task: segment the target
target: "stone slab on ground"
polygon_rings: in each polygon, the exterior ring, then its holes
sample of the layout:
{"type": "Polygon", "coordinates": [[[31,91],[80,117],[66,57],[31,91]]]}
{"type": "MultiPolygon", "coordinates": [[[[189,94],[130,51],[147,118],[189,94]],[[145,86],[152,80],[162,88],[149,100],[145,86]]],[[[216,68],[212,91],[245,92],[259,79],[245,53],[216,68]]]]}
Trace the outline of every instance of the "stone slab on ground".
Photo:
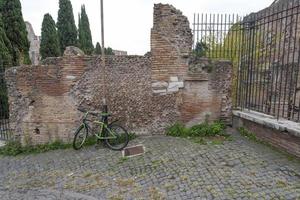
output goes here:
{"type": "Polygon", "coordinates": [[[145,155],[126,159],[122,157],[121,152],[117,152],[101,147],[89,147],[80,151],[68,150],[61,150],[35,155],[12,157],[0,157],[0,194],[2,200],[27,199],[173,199],[300,199],[300,161],[292,160],[287,156],[268,147],[248,140],[238,135],[234,135],[233,141],[227,141],[222,145],[202,145],[194,143],[186,139],[175,138],[162,136],[140,137],[133,141],[129,145],[145,144],[146,151],[145,155]]]}

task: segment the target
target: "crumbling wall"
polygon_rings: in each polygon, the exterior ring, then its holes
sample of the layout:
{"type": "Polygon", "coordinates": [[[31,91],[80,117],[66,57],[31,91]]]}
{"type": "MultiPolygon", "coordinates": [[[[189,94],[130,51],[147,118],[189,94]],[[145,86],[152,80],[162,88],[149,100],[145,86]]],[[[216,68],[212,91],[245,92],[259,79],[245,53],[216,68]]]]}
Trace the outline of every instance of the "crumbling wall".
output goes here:
{"type": "Polygon", "coordinates": [[[88,110],[99,111],[102,107],[102,98],[106,91],[109,110],[112,114],[112,120],[119,119],[121,124],[125,126],[129,131],[139,134],[163,134],[166,127],[178,121],[182,121],[188,125],[198,124],[206,120],[210,121],[220,119],[229,120],[231,112],[231,100],[230,96],[231,80],[231,64],[227,61],[214,61],[191,57],[192,41],[192,35],[187,18],[179,11],[170,5],[156,4],[154,14],[154,25],[151,35],[151,54],[143,56],[106,56],[105,71],[100,57],[92,56],[85,56],[78,48],[72,47],[67,48],[63,57],[45,59],[40,66],[22,66],[9,69],[6,74],[9,95],[11,127],[24,143],[30,142],[35,144],[48,142],[60,139],[66,141],[70,141],[82,115],[76,108],[82,107],[88,110]]]}
{"type": "Polygon", "coordinates": [[[154,12],[153,27],[151,31],[151,43],[152,65],[152,73],[153,89],[155,93],[163,93],[164,88],[168,92],[172,92],[178,87],[182,88],[183,87],[182,83],[188,70],[189,57],[191,53],[193,41],[192,40],[192,32],[189,26],[189,21],[181,12],[170,5],[162,4],[156,4],[154,7],[154,12]]]}
{"type": "Polygon", "coordinates": [[[178,93],[178,98],[180,113],[180,120],[190,125],[193,125],[206,120],[211,121],[221,118],[229,123],[231,114],[231,82],[232,70],[231,63],[227,61],[211,61],[207,59],[197,58],[192,56],[193,37],[188,20],[181,12],[172,6],[163,4],[156,4],[154,7],[154,24],[151,33],[152,72],[152,86],[153,92],[157,95],[166,95],[174,93],[178,93]]]}

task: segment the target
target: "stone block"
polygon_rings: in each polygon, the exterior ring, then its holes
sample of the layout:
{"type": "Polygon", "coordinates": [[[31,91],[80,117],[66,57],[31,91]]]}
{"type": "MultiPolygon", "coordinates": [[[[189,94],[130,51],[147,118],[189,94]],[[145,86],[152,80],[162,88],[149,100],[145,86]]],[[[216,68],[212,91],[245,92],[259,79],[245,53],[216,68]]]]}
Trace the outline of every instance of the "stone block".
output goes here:
{"type": "Polygon", "coordinates": [[[152,83],[152,89],[155,90],[165,89],[169,87],[167,86],[170,85],[166,82],[160,81],[161,82],[156,82],[152,83]]]}
{"type": "Polygon", "coordinates": [[[173,76],[175,77],[170,77],[170,81],[173,82],[178,82],[179,80],[177,76],[173,76]]]}

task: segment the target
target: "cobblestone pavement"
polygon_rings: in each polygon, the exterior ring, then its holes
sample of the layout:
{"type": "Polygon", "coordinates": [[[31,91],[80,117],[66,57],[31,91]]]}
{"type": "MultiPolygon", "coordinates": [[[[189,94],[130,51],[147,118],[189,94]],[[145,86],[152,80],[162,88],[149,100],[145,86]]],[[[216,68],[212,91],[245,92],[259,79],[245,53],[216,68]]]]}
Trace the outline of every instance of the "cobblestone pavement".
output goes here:
{"type": "Polygon", "coordinates": [[[266,146],[249,141],[235,134],[233,141],[228,141],[221,145],[202,145],[183,139],[161,136],[141,137],[131,142],[131,144],[144,144],[147,152],[142,156],[126,159],[122,158],[120,152],[111,151],[105,148],[90,147],[80,151],[68,150],[59,150],[37,155],[13,157],[0,157],[0,199],[79,199],[93,200],[98,199],[222,199],[300,199],[300,161],[290,159],[285,155],[273,150],[266,146]]]}

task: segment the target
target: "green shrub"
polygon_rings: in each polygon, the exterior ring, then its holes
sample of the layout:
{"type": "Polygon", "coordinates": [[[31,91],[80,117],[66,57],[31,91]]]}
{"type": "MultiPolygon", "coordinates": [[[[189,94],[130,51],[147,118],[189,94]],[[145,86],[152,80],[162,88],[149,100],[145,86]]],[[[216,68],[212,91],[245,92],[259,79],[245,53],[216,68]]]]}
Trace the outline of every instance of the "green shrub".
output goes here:
{"type": "Polygon", "coordinates": [[[14,156],[19,154],[22,153],[22,147],[20,142],[14,141],[9,141],[5,146],[0,148],[0,155],[3,155],[14,156]]]}
{"type": "Polygon", "coordinates": [[[199,124],[194,126],[190,128],[185,127],[182,123],[176,123],[168,128],[166,132],[166,134],[169,136],[180,137],[205,137],[210,136],[223,135],[223,133],[226,127],[223,122],[215,122],[211,124],[210,124],[206,122],[205,123],[199,124]]]}
{"type": "Polygon", "coordinates": [[[173,125],[167,128],[166,133],[166,135],[176,137],[187,137],[189,136],[189,132],[190,132],[188,128],[186,128],[184,124],[178,122],[173,125]]]}

